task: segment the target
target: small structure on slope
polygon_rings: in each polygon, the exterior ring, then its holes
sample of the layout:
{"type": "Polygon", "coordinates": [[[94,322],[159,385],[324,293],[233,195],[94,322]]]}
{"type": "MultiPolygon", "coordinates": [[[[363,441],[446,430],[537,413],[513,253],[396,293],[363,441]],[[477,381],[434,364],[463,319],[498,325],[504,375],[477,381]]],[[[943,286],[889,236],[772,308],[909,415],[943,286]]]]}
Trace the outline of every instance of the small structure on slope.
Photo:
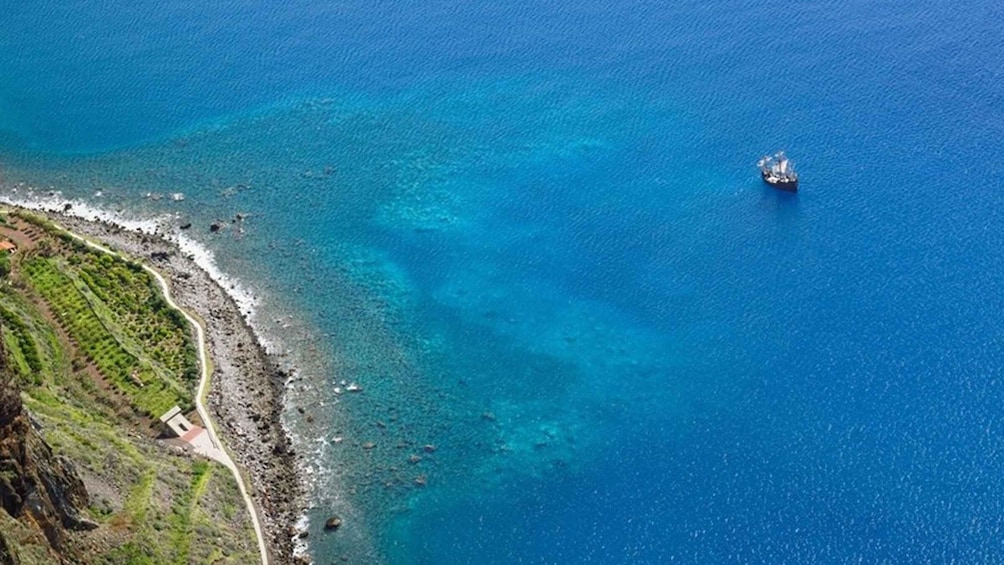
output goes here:
{"type": "Polygon", "coordinates": [[[160,417],[160,421],[166,425],[177,437],[184,439],[184,436],[195,429],[201,430],[202,428],[191,423],[182,413],[180,407],[174,406],[172,409],[160,417]]]}
{"type": "Polygon", "coordinates": [[[222,448],[215,442],[205,428],[191,423],[184,415],[179,406],[175,406],[160,417],[160,421],[166,425],[172,433],[189,446],[194,452],[206,457],[220,462],[228,466],[232,465],[222,448]]]}

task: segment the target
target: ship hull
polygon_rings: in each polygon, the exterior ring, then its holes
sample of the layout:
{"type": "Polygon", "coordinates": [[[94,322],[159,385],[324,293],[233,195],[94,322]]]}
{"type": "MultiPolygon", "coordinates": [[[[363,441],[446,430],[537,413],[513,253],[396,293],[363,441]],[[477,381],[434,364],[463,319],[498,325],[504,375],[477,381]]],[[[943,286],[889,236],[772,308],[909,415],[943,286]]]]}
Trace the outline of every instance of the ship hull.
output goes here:
{"type": "Polygon", "coordinates": [[[768,174],[762,172],[762,177],[765,183],[776,189],[788,192],[797,192],[798,188],[798,180],[783,180],[772,177],[768,174]]]}

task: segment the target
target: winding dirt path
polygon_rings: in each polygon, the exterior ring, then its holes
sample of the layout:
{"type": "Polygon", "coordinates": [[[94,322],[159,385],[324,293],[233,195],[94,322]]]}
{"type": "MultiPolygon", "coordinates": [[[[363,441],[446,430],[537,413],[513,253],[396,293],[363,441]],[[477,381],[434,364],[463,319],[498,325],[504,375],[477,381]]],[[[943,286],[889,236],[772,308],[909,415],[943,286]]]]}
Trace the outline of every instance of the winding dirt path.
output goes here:
{"type": "MultiPolygon", "coordinates": [[[[236,480],[252,521],[259,550],[262,565],[269,565],[269,556],[258,514],[249,493],[249,489],[236,464],[226,451],[218,436],[215,426],[203,399],[207,394],[210,381],[208,354],[204,328],[201,323],[173,300],[167,282],[161,274],[147,264],[139,264],[156,279],[169,306],[181,312],[196,331],[201,375],[195,399],[196,409],[205,426],[217,454],[212,457],[228,468],[236,480]]],[[[57,226],[90,247],[109,254],[132,261],[134,260],[66,229],[61,226],[57,226]]]]}

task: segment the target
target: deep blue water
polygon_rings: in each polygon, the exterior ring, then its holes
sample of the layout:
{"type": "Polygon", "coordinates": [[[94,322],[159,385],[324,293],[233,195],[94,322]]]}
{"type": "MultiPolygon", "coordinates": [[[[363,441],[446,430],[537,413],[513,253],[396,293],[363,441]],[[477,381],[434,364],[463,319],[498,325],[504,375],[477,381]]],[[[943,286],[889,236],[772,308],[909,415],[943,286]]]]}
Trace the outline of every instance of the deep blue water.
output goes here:
{"type": "Polygon", "coordinates": [[[278,333],[305,358],[290,402],[319,416],[312,425],[289,413],[317,474],[312,551],[325,563],[345,554],[360,563],[616,563],[999,562],[1004,560],[1004,352],[1004,231],[1000,228],[1004,203],[1004,9],[996,2],[618,2],[286,2],[134,2],[128,7],[80,1],[5,5],[0,38],[0,177],[47,187],[136,214],[176,212],[200,225],[241,212],[250,214],[243,237],[202,235],[225,269],[263,291],[267,316],[292,315],[307,329],[278,333]],[[804,175],[798,196],[763,188],[752,165],[762,153],[784,147],[804,175]],[[333,511],[348,517],[342,532],[324,535],[316,524],[333,511]],[[186,192],[184,203],[142,200],[148,191],[186,192]],[[364,385],[362,395],[335,396],[342,379],[364,385]]]}

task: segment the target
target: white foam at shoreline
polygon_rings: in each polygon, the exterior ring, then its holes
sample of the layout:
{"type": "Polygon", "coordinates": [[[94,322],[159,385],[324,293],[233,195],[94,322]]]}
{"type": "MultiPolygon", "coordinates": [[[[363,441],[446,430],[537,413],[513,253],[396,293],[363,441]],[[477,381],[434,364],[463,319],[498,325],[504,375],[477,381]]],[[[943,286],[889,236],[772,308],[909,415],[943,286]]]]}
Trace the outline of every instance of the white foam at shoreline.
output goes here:
{"type": "Polygon", "coordinates": [[[23,208],[56,213],[94,222],[100,222],[126,230],[157,237],[175,245],[201,269],[209,275],[237,305],[242,316],[252,327],[261,346],[269,353],[278,353],[283,349],[263,335],[264,326],[254,323],[257,318],[259,302],[255,293],[240,281],[224,273],[218,266],[213,252],[203,244],[184,234],[174,233],[167,228],[175,218],[167,214],[145,218],[131,217],[121,213],[100,208],[83,201],[64,198],[58,191],[41,196],[30,191],[26,197],[12,198],[8,195],[0,195],[0,203],[23,208]]]}

